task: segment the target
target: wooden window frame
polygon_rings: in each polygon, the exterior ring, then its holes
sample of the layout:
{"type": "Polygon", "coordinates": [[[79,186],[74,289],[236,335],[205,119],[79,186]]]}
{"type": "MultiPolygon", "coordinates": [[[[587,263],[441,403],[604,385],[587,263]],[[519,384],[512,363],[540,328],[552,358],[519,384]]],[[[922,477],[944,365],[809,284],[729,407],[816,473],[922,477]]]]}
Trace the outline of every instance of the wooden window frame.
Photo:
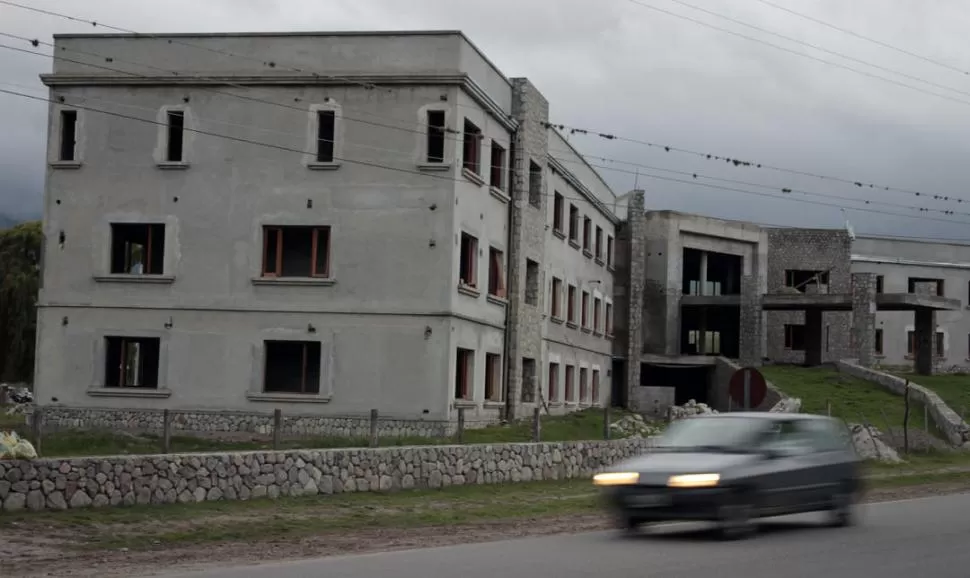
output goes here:
{"type": "Polygon", "coordinates": [[[446,160],[446,124],[447,122],[446,111],[438,109],[426,110],[427,131],[425,153],[425,162],[429,164],[443,164],[446,160]],[[440,115],[441,125],[432,124],[439,114],[440,115]],[[440,157],[435,155],[436,149],[440,144],[440,157]]]}
{"type": "MultiPolygon", "coordinates": [[[[468,272],[471,279],[464,279],[460,277],[459,284],[472,289],[477,289],[478,285],[478,255],[479,251],[478,242],[478,238],[471,234],[463,232],[461,234],[460,241],[465,238],[469,239],[468,245],[464,250],[459,246],[463,257],[468,260],[468,272]]],[[[459,274],[461,277],[461,267],[459,267],[459,274]]]]}
{"type": "Polygon", "coordinates": [[[459,347],[457,348],[456,363],[456,381],[455,385],[459,387],[454,392],[455,396],[455,400],[464,401],[471,401],[473,398],[473,393],[474,377],[473,373],[474,363],[474,350],[467,349],[459,347]]]}
{"type": "Polygon", "coordinates": [[[562,319],[562,302],[561,304],[562,296],[562,280],[554,276],[551,283],[551,308],[550,312],[552,317],[556,319],[562,319]]]}
{"type": "Polygon", "coordinates": [[[502,381],[502,367],[501,363],[502,357],[500,354],[492,353],[486,353],[485,388],[485,401],[496,402],[503,402],[502,381]]]}
{"type": "Polygon", "coordinates": [[[507,153],[506,149],[493,140],[491,146],[489,185],[497,190],[504,191],[506,188],[504,174],[505,176],[507,153]],[[495,159],[498,152],[499,158],[495,159]]]}
{"type": "Polygon", "coordinates": [[[463,147],[462,168],[471,172],[476,175],[480,175],[481,167],[481,152],[483,136],[482,129],[469,119],[465,118],[463,122],[463,147]],[[470,131],[469,127],[475,129],[470,131]]]}
{"type": "Polygon", "coordinates": [[[560,362],[550,362],[548,368],[547,392],[548,402],[550,403],[554,403],[558,401],[559,385],[559,376],[560,362]]]}
{"type": "Polygon", "coordinates": [[[613,334],[613,321],[612,317],[613,313],[613,304],[609,302],[605,302],[605,311],[604,315],[605,325],[604,331],[605,335],[612,336],[613,334]]]}
{"type": "Polygon", "coordinates": [[[601,327],[602,313],[601,309],[602,307],[602,299],[594,296],[593,301],[593,323],[592,327],[594,332],[599,332],[601,327]]]}
{"type": "Polygon", "coordinates": [[[583,290],[581,300],[581,327],[585,329],[589,329],[589,315],[590,297],[590,293],[583,290]]]}
{"type": "Polygon", "coordinates": [[[584,252],[591,253],[592,247],[592,231],[593,227],[591,218],[588,216],[583,216],[582,221],[582,248],[584,252]]]}
{"type": "Polygon", "coordinates": [[[494,247],[490,247],[489,252],[489,284],[488,291],[490,295],[504,299],[507,298],[507,291],[505,277],[505,259],[504,252],[494,247]]]}
{"type": "Polygon", "coordinates": [[[612,268],[614,265],[614,237],[607,235],[606,258],[606,262],[608,267],[612,268]]]}
{"type": "Polygon", "coordinates": [[[565,382],[564,389],[564,403],[576,403],[575,394],[575,365],[567,364],[566,363],[564,377],[565,382]]]}
{"type": "Polygon", "coordinates": [[[578,244],[579,240],[580,216],[579,209],[576,205],[570,204],[568,217],[569,221],[569,228],[568,237],[571,242],[578,244]]]}
{"type": "Polygon", "coordinates": [[[589,395],[589,369],[584,367],[580,367],[579,372],[579,403],[588,403],[589,395]]]}
{"type": "Polygon", "coordinates": [[[602,261],[603,257],[603,230],[601,226],[596,226],[595,230],[594,247],[594,254],[596,259],[602,261]]]}
{"type": "Polygon", "coordinates": [[[600,370],[596,369],[591,369],[591,392],[590,403],[593,405],[599,405],[600,374],[600,370]]]}
{"type": "Polygon", "coordinates": [[[577,324],[576,317],[576,304],[577,288],[574,284],[567,287],[567,314],[566,321],[573,324],[577,324]]]}
{"type": "MultiPolygon", "coordinates": [[[[301,226],[266,225],[263,229],[263,248],[262,269],[261,276],[265,278],[283,278],[282,272],[284,247],[283,236],[284,230],[290,228],[305,228],[301,226]],[[269,258],[270,235],[276,235],[275,260],[275,271],[268,270],[269,258]]],[[[330,278],[331,266],[331,226],[312,226],[311,237],[310,260],[310,278],[330,278]],[[322,235],[325,240],[325,248],[326,252],[323,271],[318,270],[318,259],[322,235]]]]}
{"type": "MultiPolygon", "coordinates": [[[[310,368],[309,357],[309,347],[315,344],[321,348],[319,355],[322,356],[322,348],[318,342],[294,340],[265,340],[264,345],[263,386],[263,391],[270,394],[285,393],[291,393],[295,395],[319,395],[322,379],[322,375],[317,376],[318,381],[316,385],[316,391],[312,391],[308,390],[308,369],[310,368]],[[270,390],[267,386],[269,382],[269,367],[270,369],[269,357],[270,353],[268,343],[275,343],[279,343],[283,342],[300,344],[301,348],[301,374],[300,391],[296,392],[287,392],[270,390]]],[[[318,357],[318,364],[320,360],[318,357]]]]}
{"type": "Polygon", "coordinates": [[[562,235],[566,232],[564,231],[565,211],[565,198],[557,191],[554,192],[553,214],[553,231],[562,235]]]}

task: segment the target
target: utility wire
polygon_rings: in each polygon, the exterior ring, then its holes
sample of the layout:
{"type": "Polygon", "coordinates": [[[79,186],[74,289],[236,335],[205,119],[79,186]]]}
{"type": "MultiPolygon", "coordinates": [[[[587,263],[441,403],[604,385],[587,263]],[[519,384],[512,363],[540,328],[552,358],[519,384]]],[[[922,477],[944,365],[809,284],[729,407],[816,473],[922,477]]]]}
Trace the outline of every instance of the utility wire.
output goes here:
{"type": "Polygon", "coordinates": [[[831,29],[897,52],[952,71],[965,75],[970,75],[970,71],[946,63],[893,45],[861,34],[809,15],[791,9],[766,0],[754,0],[765,5],[816,23],[831,29]]]}

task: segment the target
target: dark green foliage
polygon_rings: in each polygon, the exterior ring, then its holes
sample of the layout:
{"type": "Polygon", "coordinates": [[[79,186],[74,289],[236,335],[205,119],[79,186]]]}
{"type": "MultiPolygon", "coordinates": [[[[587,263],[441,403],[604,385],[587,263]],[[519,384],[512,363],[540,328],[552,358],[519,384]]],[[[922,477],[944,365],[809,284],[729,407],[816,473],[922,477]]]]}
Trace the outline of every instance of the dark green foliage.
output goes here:
{"type": "Polygon", "coordinates": [[[36,305],[39,286],[43,235],[40,221],[21,223],[9,229],[0,230],[0,381],[31,382],[33,375],[36,326],[36,305]]]}

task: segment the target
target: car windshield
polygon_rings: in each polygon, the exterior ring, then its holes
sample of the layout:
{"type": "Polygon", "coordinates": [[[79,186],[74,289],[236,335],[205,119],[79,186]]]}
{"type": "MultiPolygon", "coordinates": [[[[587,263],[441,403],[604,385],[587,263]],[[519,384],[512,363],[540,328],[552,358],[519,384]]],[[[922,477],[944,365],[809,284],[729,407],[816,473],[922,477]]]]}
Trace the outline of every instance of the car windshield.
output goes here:
{"type": "Polygon", "coordinates": [[[658,447],[680,450],[686,449],[724,451],[743,451],[751,449],[758,433],[765,430],[765,420],[753,418],[719,416],[691,418],[673,421],[657,442],[658,447]]]}

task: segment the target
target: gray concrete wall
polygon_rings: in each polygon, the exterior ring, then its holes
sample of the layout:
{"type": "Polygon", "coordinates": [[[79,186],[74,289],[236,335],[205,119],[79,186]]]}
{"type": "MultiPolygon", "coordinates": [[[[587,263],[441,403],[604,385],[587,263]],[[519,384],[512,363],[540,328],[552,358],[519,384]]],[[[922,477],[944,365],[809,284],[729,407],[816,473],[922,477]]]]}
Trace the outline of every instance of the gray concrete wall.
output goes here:
{"type": "MultiPolygon", "coordinates": [[[[943,278],[945,297],[961,300],[964,307],[957,311],[941,311],[936,314],[937,331],[944,333],[944,354],[934,358],[935,372],[970,371],[970,316],[967,312],[970,302],[968,291],[970,284],[970,246],[964,245],[881,238],[857,238],[852,245],[852,271],[883,276],[883,290],[887,293],[904,293],[908,291],[908,278],[943,278]]],[[[877,364],[891,367],[912,366],[915,360],[908,352],[907,332],[915,329],[915,321],[913,312],[876,312],[875,328],[883,331],[883,352],[875,357],[877,364]]]]}
{"type": "Polygon", "coordinates": [[[4,512],[78,509],[82,508],[225,501],[363,492],[379,492],[418,488],[438,488],[474,484],[493,484],[590,477],[607,466],[650,450],[650,439],[555,443],[322,450],[150,456],[125,456],[0,462],[0,498],[4,512]]]}
{"type": "MultiPolygon", "coordinates": [[[[850,264],[851,240],[847,232],[841,230],[819,229],[768,229],[768,269],[767,289],[770,294],[785,291],[785,270],[830,270],[829,293],[851,294],[851,277],[850,264]]],[[[805,352],[785,349],[785,324],[805,325],[805,314],[801,312],[766,312],[767,356],[775,363],[805,363],[805,352]]],[[[833,362],[851,355],[851,314],[846,312],[824,312],[822,319],[821,362],[833,362]]]]}

